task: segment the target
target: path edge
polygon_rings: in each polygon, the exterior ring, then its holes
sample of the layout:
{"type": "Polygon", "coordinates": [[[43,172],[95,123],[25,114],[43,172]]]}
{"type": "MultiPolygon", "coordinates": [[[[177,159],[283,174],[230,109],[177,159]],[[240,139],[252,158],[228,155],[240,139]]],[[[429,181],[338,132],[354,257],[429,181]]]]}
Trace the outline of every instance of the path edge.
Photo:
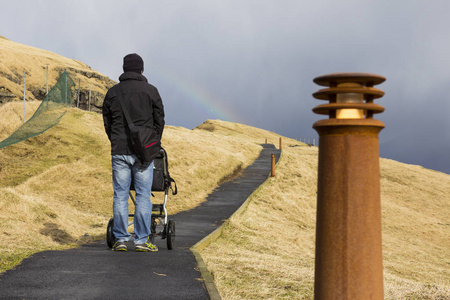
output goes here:
{"type": "MultiPolygon", "coordinates": [[[[213,242],[217,240],[222,235],[224,226],[229,223],[229,220],[234,217],[240,215],[245,211],[252,199],[255,194],[268,182],[273,179],[276,179],[276,177],[272,178],[269,173],[267,179],[257,188],[251,193],[240,207],[224,222],[215,230],[191,247],[190,250],[193,254],[197,262],[197,265],[204,281],[204,284],[209,295],[211,300],[222,300],[222,298],[216,286],[215,286],[213,278],[210,271],[207,268],[206,264],[203,259],[199,252],[203,250],[213,242]]],[[[280,155],[276,165],[282,160],[283,151],[279,149],[275,149],[280,151],[280,155]]]]}

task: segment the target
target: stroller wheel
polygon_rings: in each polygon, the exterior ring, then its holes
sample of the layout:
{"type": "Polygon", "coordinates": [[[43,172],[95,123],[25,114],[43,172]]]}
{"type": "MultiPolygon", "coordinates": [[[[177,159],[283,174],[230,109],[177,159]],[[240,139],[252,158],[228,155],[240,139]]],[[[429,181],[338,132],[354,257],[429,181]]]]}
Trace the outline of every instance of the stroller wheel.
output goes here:
{"type": "Polygon", "coordinates": [[[175,239],[175,221],[169,219],[166,230],[167,236],[167,246],[169,250],[173,250],[174,249],[175,239]]]}
{"type": "Polygon", "coordinates": [[[116,239],[113,233],[113,230],[114,220],[115,219],[111,218],[108,223],[107,228],[106,236],[108,248],[112,248],[114,244],[116,241],[116,239]]]}

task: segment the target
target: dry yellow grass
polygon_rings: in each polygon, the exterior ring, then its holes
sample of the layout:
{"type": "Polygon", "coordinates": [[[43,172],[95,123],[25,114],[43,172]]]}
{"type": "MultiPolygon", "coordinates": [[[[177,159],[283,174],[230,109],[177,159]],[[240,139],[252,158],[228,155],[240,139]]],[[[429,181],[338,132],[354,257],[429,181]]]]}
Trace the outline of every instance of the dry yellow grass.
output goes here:
{"type": "MultiPolygon", "coordinates": [[[[301,147],[286,147],[277,168],[277,179],[266,182],[253,198],[246,211],[241,215],[232,218],[226,226],[222,237],[205,249],[201,254],[213,274],[216,285],[224,299],[313,299],[316,194],[317,174],[317,148],[301,147]]],[[[450,243],[449,236],[450,232],[449,215],[450,175],[425,169],[419,166],[409,165],[381,158],[381,171],[385,289],[386,299],[450,299],[450,243]]]]}
{"type": "Polygon", "coordinates": [[[383,209],[383,247],[386,290],[386,295],[391,299],[450,299],[450,224],[449,220],[450,210],[449,206],[450,194],[450,175],[426,169],[420,166],[404,164],[392,160],[382,159],[381,164],[382,205],[383,209]]]}
{"type": "MultiPolygon", "coordinates": [[[[60,123],[41,135],[0,150],[0,272],[10,268],[32,253],[48,249],[62,249],[95,239],[104,238],[105,229],[112,210],[112,196],[109,143],[104,133],[101,115],[70,109],[60,123]]],[[[257,191],[244,214],[233,218],[227,224],[222,237],[201,253],[213,273],[216,284],[224,299],[312,299],[313,285],[317,160],[317,148],[305,146],[297,141],[283,138],[283,154],[277,168],[277,178],[270,180],[257,191]]],[[[386,299],[450,299],[448,198],[450,194],[450,175],[381,158],[381,172],[385,285],[386,299]]],[[[279,135],[249,126],[215,120],[209,120],[194,130],[170,126],[166,126],[162,144],[168,151],[171,175],[176,179],[179,187],[179,195],[170,197],[168,206],[170,214],[195,207],[224,179],[250,164],[257,156],[265,138],[278,146],[279,135]]],[[[2,115],[11,116],[5,127],[4,137],[21,124],[21,103],[9,103],[0,107],[2,115]]]]}
{"type": "Polygon", "coordinates": [[[310,299],[312,295],[314,252],[317,147],[284,147],[282,157],[277,166],[277,177],[266,182],[253,197],[245,212],[239,216],[231,218],[224,230],[223,236],[204,250],[201,254],[213,274],[215,282],[221,294],[224,299],[270,299],[285,298],[310,299]]]}
{"type": "Polygon", "coordinates": [[[112,86],[114,82],[105,76],[93,70],[85,64],[79,61],[67,58],[49,51],[17,43],[0,36],[0,93],[16,96],[12,100],[20,100],[23,96],[23,80],[24,70],[27,74],[26,76],[27,88],[26,99],[30,101],[36,100],[37,94],[41,98],[45,97],[46,85],[46,69],[48,64],[49,70],[49,90],[55,84],[60,72],[68,70],[72,78],[77,83],[80,79],[81,87],[85,92],[91,86],[92,96],[92,102],[99,107],[104,99],[100,96],[105,94],[108,88],[112,86]]]}
{"type": "MultiPolygon", "coordinates": [[[[16,102],[10,104],[12,105],[0,105],[1,126],[0,137],[0,142],[9,136],[18,128],[23,124],[23,102],[18,101],[16,102]]],[[[36,110],[41,103],[40,101],[26,101],[25,117],[25,121],[29,120],[36,110]]]]}
{"type": "MultiPolygon", "coordinates": [[[[60,249],[74,246],[78,243],[88,240],[87,236],[99,238],[108,209],[104,200],[110,196],[109,162],[103,153],[110,151],[108,142],[104,134],[100,134],[99,115],[73,110],[66,114],[61,123],[40,135],[0,150],[0,270],[3,271],[18,263],[21,259],[32,253],[47,249],[60,249]]],[[[14,111],[20,103],[11,102],[1,107],[3,113],[14,111]]],[[[20,125],[21,121],[11,120],[11,123],[2,123],[11,134],[15,129],[12,124],[20,125]]]]}
{"type": "MultiPolygon", "coordinates": [[[[112,191],[109,142],[104,132],[102,115],[69,108],[60,123],[42,134],[0,150],[0,272],[10,268],[31,253],[48,249],[62,249],[94,239],[103,238],[108,220],[112,214],[112,191]]],[[[207,121],[199,128],[207,126],[209,130],[198,129],[190,130],[180,127],[166,126],[162,143],[168,153],[171,175],[178,183],[179,195],[169,197],[168,209],[170,214],[193,208],[206,199],[207,195],[220,183],[236,172],[248,166],[259,155],[264,138],[258,136],[260,129],[242,125],[218,121],[207,121]],[[243,134],[226,128],[228,126],[239,128],[243,134]],[[211,132],[211,126],[216,128],[218,132],[211,132]]],[[[2,114],[10,116],[7,124],[1,123],[5,128],[2,138],[6,137],[22,124],[20,114],[13,112],[20,111],[21,102],[10,102],[0,107],[2,114]]],[[[158,197],[157,202],[161,200],[162,193],[155,193],[158,197]]],[[[276,134],[266,133],[274,139],[276,134]]]]}

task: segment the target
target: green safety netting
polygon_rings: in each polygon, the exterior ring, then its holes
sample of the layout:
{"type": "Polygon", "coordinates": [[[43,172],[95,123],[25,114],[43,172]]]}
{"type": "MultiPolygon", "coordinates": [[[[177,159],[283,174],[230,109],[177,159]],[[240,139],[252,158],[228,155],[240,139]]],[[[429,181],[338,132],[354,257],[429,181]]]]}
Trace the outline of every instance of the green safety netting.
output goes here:
{"type": "Polygon", "coordinates": [[[56,125],[65,113],[65,107],[72,105],[75,83],[69,75],[67,71],[66,71],[60,75],[54,87],[49,92],[31,118],[20,127],[11,135],[0,143],[0,149],[13,144],[18,143],[26,139],[39,135],[55,125],[56,125]]]}

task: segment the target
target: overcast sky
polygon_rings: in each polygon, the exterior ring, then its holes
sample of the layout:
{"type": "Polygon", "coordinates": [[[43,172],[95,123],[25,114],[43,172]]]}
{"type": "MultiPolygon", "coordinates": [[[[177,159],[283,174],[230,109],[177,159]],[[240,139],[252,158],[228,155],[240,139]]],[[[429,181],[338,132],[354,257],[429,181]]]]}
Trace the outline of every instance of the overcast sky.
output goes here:
{"type": "Polygon", "coordinates": [[[17,42],[51,51],[86,63],[94,69],[117,81],[121,73],[123,55],[136,52],[143,57],[145,64],[144,74],[159,90],[166,108],[167,124],[192,128],[209,118],[237,122],[262,128],[293,138],[318,138],[317,133],[312,128],[312,123],[325,117],[312,113],[312,107],[325,102],[314,99],[311,94],[321,88],[312,82],[316,76],[338,72],[362,72],[378,74],[386,77],[387,81],[377,87],[387,94],[376,102],[385,107],[387,111],[375,117],[385,122],[386,127],[380,135],[381,156],[450,173],[450,105],[447,87],[450,81],[450,0],[378,0],[304,1],[298,0],[210,1],[114,1],[108,0],[48,1],[32,1],[14,0],[1,3],[0,35],[17,42]]]}

